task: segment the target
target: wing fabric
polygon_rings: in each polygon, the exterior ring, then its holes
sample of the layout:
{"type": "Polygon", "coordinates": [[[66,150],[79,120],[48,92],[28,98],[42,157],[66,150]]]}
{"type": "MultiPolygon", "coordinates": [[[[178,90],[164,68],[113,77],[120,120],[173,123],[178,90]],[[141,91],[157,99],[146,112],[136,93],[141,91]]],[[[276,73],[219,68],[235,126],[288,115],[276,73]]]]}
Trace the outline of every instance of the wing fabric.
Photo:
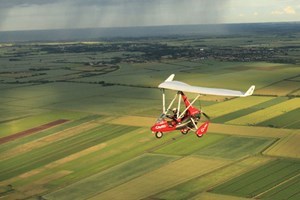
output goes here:
{"type": "Polygon", "coordinates": [[[251,86],[248,90],[248,91],[244,93],[244,92],[233,90],[224,89],[214,88],[201,87],[193,86],[187,84],[179,81],[168,81],[168,78],[165,82],[161,83],[158,87],[161,88],[179,91],[201,94],[213,95],[224,96],[229,96],[244,97],[252,95],[255,88],[255,86],[251,86]]]}

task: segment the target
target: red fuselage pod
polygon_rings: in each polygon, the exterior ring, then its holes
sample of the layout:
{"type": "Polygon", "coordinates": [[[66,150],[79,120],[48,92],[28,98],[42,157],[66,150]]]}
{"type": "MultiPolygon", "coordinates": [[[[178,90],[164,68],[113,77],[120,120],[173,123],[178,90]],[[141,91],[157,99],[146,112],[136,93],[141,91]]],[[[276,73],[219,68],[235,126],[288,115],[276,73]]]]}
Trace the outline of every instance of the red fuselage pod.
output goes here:
{"type": "Polygon", "coordinates": [[[201,111],[193,106],[192,106],[187,97],[182,91],[181,93],[183,102],[185,103],[186,108],[188,108],[187,113],[188,116],[193,117],[199,116],[200,119],[200,115],[201,111]]]}
{"type": "Polygon", "coordinates": [[[160,121],[156,123],[151,127],[151,131],[154,132],[167,132],[171,131],[176,130],[176,122],[172,121],[160,120],[162,121],[160,121]]]}

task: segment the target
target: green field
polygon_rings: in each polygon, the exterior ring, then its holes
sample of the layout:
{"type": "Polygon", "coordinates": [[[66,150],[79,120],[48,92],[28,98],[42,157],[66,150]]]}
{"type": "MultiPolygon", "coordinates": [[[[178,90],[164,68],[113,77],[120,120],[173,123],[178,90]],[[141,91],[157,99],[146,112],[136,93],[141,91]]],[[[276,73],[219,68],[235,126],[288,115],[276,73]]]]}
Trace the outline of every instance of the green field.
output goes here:
{"type": "Polygon", "coordinates": [[[298,98],[294,98],[289,100],[288,100],[278,104],[274,105],[262,110],[256,111],[258,112],[251,113],[247,115],[233,120],[227,122],[231,124],[250,125],[258,124],[260,123],[276,117],[278,117],[288,112],[294,111],[300,107],[300,99],[298,98]]]}
{"type": "Polygon", "coordinates": [[[97,143],[105,142],[107,140],[120,136],[120,131],[125,133],[131,131],[135,129],[134,127],[125,127],[106,125],[101,125],[101,126],[90,131],[84,132],[78,136],[74,136],[58,142],[52,143],[44,147],[38,149],[38,151],[30,151],[24,155],[21,154],[12,158],[2,161],[1,166],[2,169],[0,175],[1,179],[5,180],[14,176],[19,175],[28,171],[42,166],[48,164],[53,161],[60,159],[74,153],[90,147],[97,143]]]}
{"type": "Polygon", "coordinates": [[[272,118],[261,123],[258,125],[265,126],[269,126],[279,128],[285,128],[296,129],[300,129],[300,120],[298,117],[300,112],[300,108],[298,108],[283,114],[277,117],[272,118]]]}
{"type": "Polygon", "coordinates": [[[153,155],[145,155],[129,161],[100,173],[92,176],[69,186],[63,189],[45,196],[48,199],[80,199],[92,196],[114,187],[118,185],[126,182],[139,176],[162,166],[169,162],[173,161],[176,157],[153,155]]]}
{"type": "Polygon", "coordinates": [[[228,114],[223,115],[219,117],[214,118],[214,122],[219,123],[226,123],[226,122],[237,118],[242,117],[249,114],[269,107],[285,101],[286,99],[287,101],[287,97],[279,97],[275,98],[265,97],[264,98],[270,99],[266,101],[250,107],[249,108],[241,109],[237,111],[233,112],[231,112],[228,114]]]}
{"type": "MultiPolygon", "coordinates": [[[[296,45],[300,44],[298,35],[277,35],[270,32],[270,35],[232,36],[193,36],[185,37],[124,39],[84,42],[48,42],[0,44],[0,139],[9,136],[36,128],[42,125],[64,118],[67,122],[0,144],[0,199],[202,199],[299,199],[300,168],[299,131],[300,126],[299,115],[299,80],[300,72],[299,49],[296,45]],[[162,111],[161,91],[156,87],[172,73],[176,74],[175,79],[192,85],[245,91],[252,85],[257,85],[253,97],[237,98],[222,96],[202,96],[195,104],[212,118],[207,133],[199,139],[192,131],[185,135],[178,131],[167,133],[160,139],[156,139],[150,128],[162,111]]],[[[169,103],[175,95],[173,91],[166,91],[166,98],[169,103]]],[[[187,93],[188,98],[192,99],[196,94],[187,93]]]]}
{"type": "Polygon", "coordinates": [[[189,135],[178,139],[172,143],[168,145],[166,145],[155,151],[157,153],[175,155],[188,155],[193,153],[197,151],[201,151],[201,149],[223,139],[227,135],[209,134],[205,136],[205,140],[201,141],[197,141],[196,135],[192,134],[189,134],[189,135]]]}
{"type": "Polygon", "coordinates": [[[227,194],[236,196],[247,197],[258,197],[262,196],[263,198],[282,199],[282,194],[286,195],[283,199],[298,199],[297,193],[299,193],[298,188],[297,181],[299,176],[300,168],[300,164],[298,161],[280,160],[276,160],[260,167],[256,169],[244,174],[221,185],[216,187],[212,191],[216,193],[227,194]],[[288,184],[291,187],[287,187],[288,184]]]}
{"type": "Polygon", "coordinates": [[[196,152],[196,154],[206,156],[220,157],[222,158],[233,159],[242,158],[242,157],[256,154],[260,153],[263,149],[267,148],[274,140],[270,139],[260,138],[255,138],[243,137],[231,136],[223,139],[219,141],[215,142],[211,145],[203,148],[196,152]]]}

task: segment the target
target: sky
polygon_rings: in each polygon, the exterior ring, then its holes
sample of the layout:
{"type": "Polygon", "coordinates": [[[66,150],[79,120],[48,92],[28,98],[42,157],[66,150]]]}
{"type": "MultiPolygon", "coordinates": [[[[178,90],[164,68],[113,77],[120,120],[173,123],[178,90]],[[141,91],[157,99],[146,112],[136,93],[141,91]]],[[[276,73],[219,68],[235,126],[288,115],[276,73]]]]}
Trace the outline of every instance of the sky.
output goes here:
{"type": "Polygon", "coordinates": [[[271,22],[277,22],[300,21],[300,0],[253,0],[249,1],[243,0],[0,0],[0,31],[22,30],[58,29],[79,28],[112,27],[151,26],[171,25],[194,24],[236,23],[271,22]]]}

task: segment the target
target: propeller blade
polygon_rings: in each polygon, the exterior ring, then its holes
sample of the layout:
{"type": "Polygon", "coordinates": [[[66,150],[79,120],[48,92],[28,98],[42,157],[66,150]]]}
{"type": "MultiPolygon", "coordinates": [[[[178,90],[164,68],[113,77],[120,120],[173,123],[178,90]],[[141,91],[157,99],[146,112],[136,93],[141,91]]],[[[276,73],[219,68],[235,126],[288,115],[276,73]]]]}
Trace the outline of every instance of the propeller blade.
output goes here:
{"type": "Polygon", "coordinates": [[[203,115],[209,120],[210,120],[210,118],[206,113],[202,112],[203,115]]]}

